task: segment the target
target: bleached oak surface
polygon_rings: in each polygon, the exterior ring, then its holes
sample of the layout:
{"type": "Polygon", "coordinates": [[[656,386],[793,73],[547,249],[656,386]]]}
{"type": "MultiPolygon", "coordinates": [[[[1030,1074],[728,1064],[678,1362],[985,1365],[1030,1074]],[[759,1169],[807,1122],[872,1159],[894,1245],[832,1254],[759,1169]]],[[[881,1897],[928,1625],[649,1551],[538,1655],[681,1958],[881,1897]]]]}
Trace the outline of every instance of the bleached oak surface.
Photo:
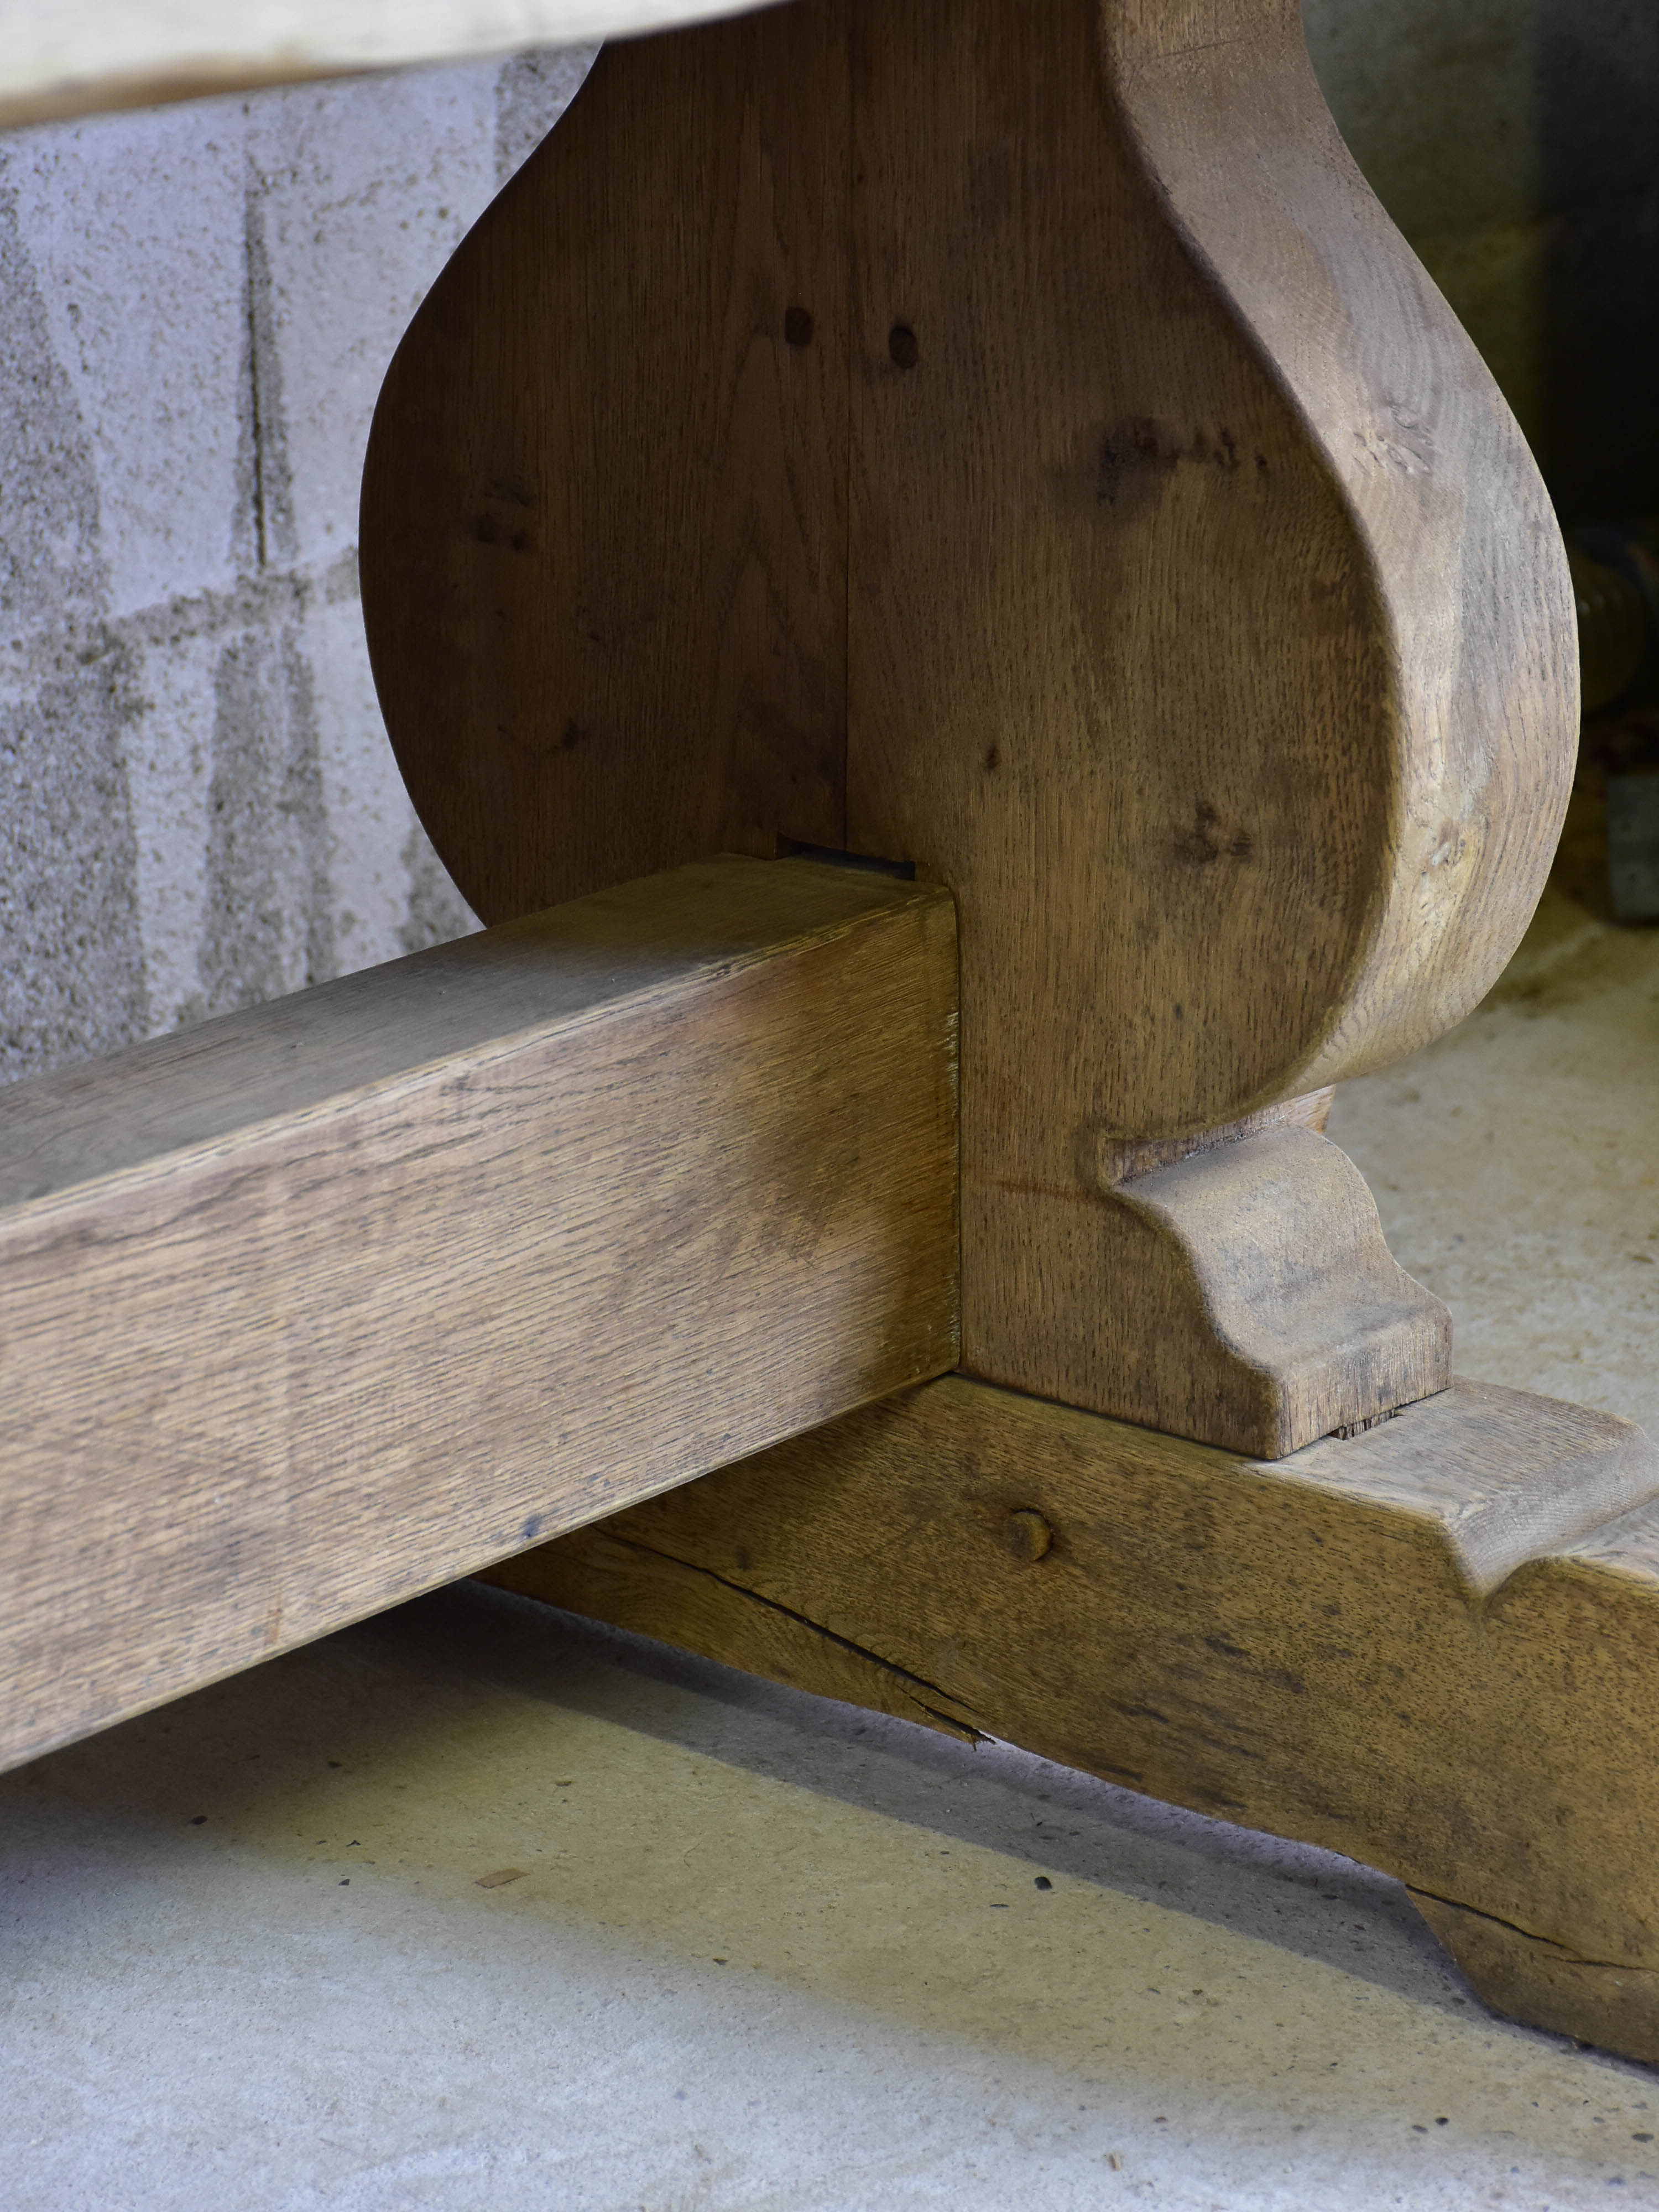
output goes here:
{"type": "Polygon", "coordinates": [[[0,1093],[0,1765],[88,1732],[952,1365],[956,1352],[955,939],[949,897],[914,885],[804,864],[724,860],[612,892],[0,1093]]]}
{"type": "Polygon", "coordinates": [[[218,0],[62,0],[48,8],[31,0],[6,0],[0,7],[0,126],[312,78],[513,51],[538,45],[575,44],[742,12],[756,0],[242,0],[233,8],[218,0]]]}

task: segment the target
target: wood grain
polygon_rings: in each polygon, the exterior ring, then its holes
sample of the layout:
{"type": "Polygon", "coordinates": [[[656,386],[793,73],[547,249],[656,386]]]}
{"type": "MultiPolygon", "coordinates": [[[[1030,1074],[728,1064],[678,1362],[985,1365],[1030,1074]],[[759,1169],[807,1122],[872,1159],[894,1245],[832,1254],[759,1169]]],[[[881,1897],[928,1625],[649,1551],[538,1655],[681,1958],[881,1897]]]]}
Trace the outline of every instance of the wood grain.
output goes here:
{"type": "Polygon", "coordinates": [[[955,1355],[955,953],[950,901],[939,892],[841,869],[732,859],[692,866],[0,1094],[0,1378],[9,1416],[0,1449],[0,1762],[23,1759],[951,1364],[955,1355]]]}
{"type": "MultiPolygon", "coordinates": [[[[1041,39],[1013,0],[909,0],[854,19],[857,319],[849,603],[849,842],[908,859],[957,894],[963,951],[965,1366],[1043,1389],[1021,1366],[1030,1276],[1095,1192],[1101,1149],[1206,1128],[1407,1052],[1468,1010],[1499,970],[1539,895],[1570,785],[1576,716],[1573,635],[1564,561],[1541,483],[1491,378],[1346,156],[1305,62],[1294,5],[1207,9],[1196,31],[1181,3],[1045,8],[1041,39]],[[914,333],[914,368],[892,359],[893,327],[914,333]]],[[[1059,1297],[1083,1328],[1111,1290],[1104,1268],[1079,1273],[1059,1297]]]]}
{"type": "Polygon", "coordinates": [[[365,605],[395,743],[441,850],[490,919],[690,854],[740,819],[757,835],[836,842],[844,719],[848,842],[947,880],[962,903],[975,1156],[986,1171],[1070,1180],[1078,1134],[1137,1140],[1211,1127],[1415,1047],[1480,996],[1530,912],[1565,801],[1576,707],[1571,595],[1538,476],[1486,372],[1344,153],[1305,62],[1292,4],[1223,9],[1207,60],[1178,0],[1057,0],[1037,18],[1012,0],[805,0],[783,10],[611,50],[548,143],[466,240],[417,317],[387,382],[365,487],[365,605]],[[789,343],[791,306],[812,318],[810,339],[789,343]]]}
{"type": "Polygon", "coordinates": [[[706,31],[604,52],[554,134],[476,227],[428,296],[397,353],[378,406],[367,459],[362,515],[362,583],[374,671],[400,769],[447,863],[484,919],[496,921],[721,849],[775,854],[779,835],[814,847],[845,845],[848,92],[839,6],[787,7],[706,31]]]}
{"type": "MultiPolygon", "coordinates": [[[[493,920],[723,846],[836,845],[910,864],[957,899],[963,963],[963,1364],[972,1372],[1186,1427],[1166,1392],[1119,1392],[1097,1339],[1122,1297],[1112,1217],[1124,1158],[1201,1139],[1421,1044],[1477,1001],[1518,939],[1540,886],[1569,788],[1577,718],[1573,611],[1564,556],[1538,475],[1491,378],[1343,151],[1304,58],[1294,0],[802,0],[777,13],[608,51],[556,132],[462,246],[404,339],[377,415],[362,512],[365,612],[389,728],[422,817],[465,891],[493,920]]],[[[1304,1202],[1296,1231],[1326,1282],[1351,1244],[1341,1206],[1323,1229],[1304,1202]]],[[[1338,1425],[1378,1409],[1360,1376],[1338,1425]]]]}
{"type": "Polygon", "coordinates": [[[1221,1126],[1173,1139],[1099,1139],[1082,1170],[1091,1188],[1115,1188],[1135,1177],[1183,1161],[1225,1144],[1283,1127],[1305,1128],[1324,1135],[1334,1096],[1334,1087],[1328,1087],[1277,1103],[1221,1126]]]}
{"type": "Polygon", "coordinates": [[[1479,1986],[1506,2010],[1650,2060],[1659,2052],[1659,1483],[1654,1452],[1630,1424],[1532,1395],[1462,1382],[1348,1441],[1328,1440],[1270,1466],[951,1376],[871,1408],[514,1561],[491,1577],[512,1588],[799,1686],[963,1734],[988,1734],[1198,1811],[1333,1848],[1402,1877],[1479,1986]]]}

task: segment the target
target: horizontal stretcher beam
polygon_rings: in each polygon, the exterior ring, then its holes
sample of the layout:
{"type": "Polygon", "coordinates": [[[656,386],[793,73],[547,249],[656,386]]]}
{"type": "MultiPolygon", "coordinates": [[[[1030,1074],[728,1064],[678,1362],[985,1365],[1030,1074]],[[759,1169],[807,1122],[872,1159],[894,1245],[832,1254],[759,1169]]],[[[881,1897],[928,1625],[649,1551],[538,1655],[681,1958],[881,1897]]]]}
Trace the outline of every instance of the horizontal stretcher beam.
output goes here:
{"type": "Polygon", "coordinates": [[[957,1353],[956,940],[951,900],[927,887],[807,862],[724,859],[682,868],[0,1093],[0,1765],[14,1763],[951,1367],[957,1353]]]}

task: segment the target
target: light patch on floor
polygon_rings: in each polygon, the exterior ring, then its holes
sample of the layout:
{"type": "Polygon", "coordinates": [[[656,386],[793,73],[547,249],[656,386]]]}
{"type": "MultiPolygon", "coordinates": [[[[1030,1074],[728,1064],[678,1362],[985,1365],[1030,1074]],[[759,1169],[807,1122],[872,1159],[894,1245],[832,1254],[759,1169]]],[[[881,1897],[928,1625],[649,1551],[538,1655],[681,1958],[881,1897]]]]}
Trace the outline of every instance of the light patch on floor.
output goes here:
{"type": "Polygon", "coordinates": [[[1459,1029],[1395,1068],[1339,1089],[1328,1133],[1354,1158],[1373,1190],[1395,1256],[1452,1309],[1456,1370],[1469,1376],[1570,1399],[1636,1420],[1659,1438],[1659,930],[1613,927],[1553,887],[1500,985],[1459,1029]]]}
{"type": "Polygon", "coordinates": [[[211,2206],[681,2208],[1365,2207],[1659,2203],[1659,2086],[1651,2074],[1491,2020],[1437,1952],[1395,1885],[1350,1864],[1175,1813],[1001,1747],[980,1750],[781,1690],[468,1586],[291,1656],[0,1781],[7,2063],[0,2159],[15,2211],[211,2206]]]}

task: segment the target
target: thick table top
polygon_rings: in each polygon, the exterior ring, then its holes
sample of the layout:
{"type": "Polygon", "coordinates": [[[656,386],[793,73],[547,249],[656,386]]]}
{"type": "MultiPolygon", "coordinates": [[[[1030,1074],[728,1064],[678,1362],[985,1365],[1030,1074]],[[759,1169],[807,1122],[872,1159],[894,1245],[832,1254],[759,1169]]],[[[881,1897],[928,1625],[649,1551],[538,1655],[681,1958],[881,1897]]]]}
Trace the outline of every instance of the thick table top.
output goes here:
{"type": "Polygon", "coordinates": [[[742,12],[757,0],[0,0],[0,127],[282,82],[505,52],[537,45],[575,44],[742,12]]]}

